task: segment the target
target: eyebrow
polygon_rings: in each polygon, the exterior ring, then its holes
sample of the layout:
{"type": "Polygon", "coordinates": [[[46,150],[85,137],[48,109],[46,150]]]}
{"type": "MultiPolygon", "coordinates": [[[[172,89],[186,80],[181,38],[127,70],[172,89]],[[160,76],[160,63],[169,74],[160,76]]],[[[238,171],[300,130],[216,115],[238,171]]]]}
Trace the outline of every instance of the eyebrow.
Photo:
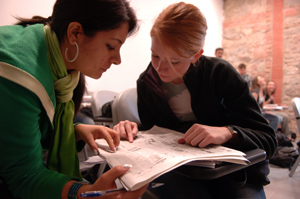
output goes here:
{"type": "Polygon", "coordinates": [[[121,39],[116,38],[112,38],[112,40],[116,40],[117,41],[121,44],[125,43],[120,40],[121,39]]]}
{"type": "MultiPolygon", "coordinates": [[[[170,60],[177,61],[181,61],[179,60],[181,59],[177,58],[170,57],[170,60]]],[[[153,51],[150,47],[151,52],[156,55],[158,55],[153,51]]]]}

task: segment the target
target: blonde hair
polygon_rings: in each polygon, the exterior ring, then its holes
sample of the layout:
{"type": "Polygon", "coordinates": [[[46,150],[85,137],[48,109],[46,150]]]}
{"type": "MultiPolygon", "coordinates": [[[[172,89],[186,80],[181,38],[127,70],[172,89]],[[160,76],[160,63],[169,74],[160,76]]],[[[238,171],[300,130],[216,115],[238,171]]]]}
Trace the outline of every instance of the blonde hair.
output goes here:
{"type": "Polygon", "coordinates": [[[152,38],[152,36],[156,36],[165,49],[167,46],[176,52],[181,57],[189,58],[195,55],[203,49],[204,45],[207,27],[206,19],[199,9],[195,6],[191,4],[187,4],[183,2],[179,2],[181,3],[176,3],[169,6],[160,13],[152,27],[150,34],[152,38]]]}

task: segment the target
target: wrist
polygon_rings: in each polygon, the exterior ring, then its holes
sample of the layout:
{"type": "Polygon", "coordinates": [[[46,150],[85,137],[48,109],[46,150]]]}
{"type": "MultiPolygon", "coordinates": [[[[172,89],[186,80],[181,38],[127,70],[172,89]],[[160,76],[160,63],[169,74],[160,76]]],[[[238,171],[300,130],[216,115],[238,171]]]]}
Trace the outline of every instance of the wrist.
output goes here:
{"type": "Polygon", "coordinates": [[[80,195],[81,192],[84,192],[84,187],[90,183],[80,181],[80,182],[78,181],[74,181],[71,185],[68,191],[67,198],[70,199],[77,199],[81,198],[80,195]]]}
{"type": "Polygon", "coordinates": [[[76,142],[80,141],[82,139],[79,133],[81,129],[81,126],[85,125],[81,123],[74,123],[76,124],[72,124],[74,125],[74,129],[76,142]]]}
{"type": "Polygon", "coordinates": [[[228,126],[226,126],[226,127],[231,134],[233,138],[234,137],[238,135],[237,131],[235,131],[232,127],[228,126]]]}
{"type": "Polygon", "coordinates": [[[228,141],[229,144],[238,144],[240,142],[240,138],[238,133],[235,129],[234,131],[234,128],[230,126],[226,126],[227,130],[229,131],[232,136],[228,141]]]}

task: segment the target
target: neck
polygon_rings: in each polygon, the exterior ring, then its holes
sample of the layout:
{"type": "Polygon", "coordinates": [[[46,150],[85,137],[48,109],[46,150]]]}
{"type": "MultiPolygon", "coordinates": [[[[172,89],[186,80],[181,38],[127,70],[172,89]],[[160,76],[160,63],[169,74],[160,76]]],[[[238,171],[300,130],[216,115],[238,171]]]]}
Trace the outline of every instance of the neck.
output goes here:
{"type": "Polygon", "coordinates": [[[184,81],[182,77],[176,79],[170,82],[173,84],[180,84],[184,83],[184,81]]]}

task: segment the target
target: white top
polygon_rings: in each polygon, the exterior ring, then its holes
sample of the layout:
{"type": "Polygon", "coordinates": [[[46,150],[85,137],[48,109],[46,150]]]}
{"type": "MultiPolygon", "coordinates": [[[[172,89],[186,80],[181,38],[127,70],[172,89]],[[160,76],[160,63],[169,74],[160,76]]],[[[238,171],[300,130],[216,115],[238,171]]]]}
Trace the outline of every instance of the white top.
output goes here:
{"type": "Polygon", "coordinates": [[[170,107],[174,113],[180,121],[195,121],[197,120],[192,110],[191,105],[191,98],[190,93],[184,83],[180,84],[166,83],[163,82],[163,86],[165,95],[167,99],[167,101],[170,107]]]}

